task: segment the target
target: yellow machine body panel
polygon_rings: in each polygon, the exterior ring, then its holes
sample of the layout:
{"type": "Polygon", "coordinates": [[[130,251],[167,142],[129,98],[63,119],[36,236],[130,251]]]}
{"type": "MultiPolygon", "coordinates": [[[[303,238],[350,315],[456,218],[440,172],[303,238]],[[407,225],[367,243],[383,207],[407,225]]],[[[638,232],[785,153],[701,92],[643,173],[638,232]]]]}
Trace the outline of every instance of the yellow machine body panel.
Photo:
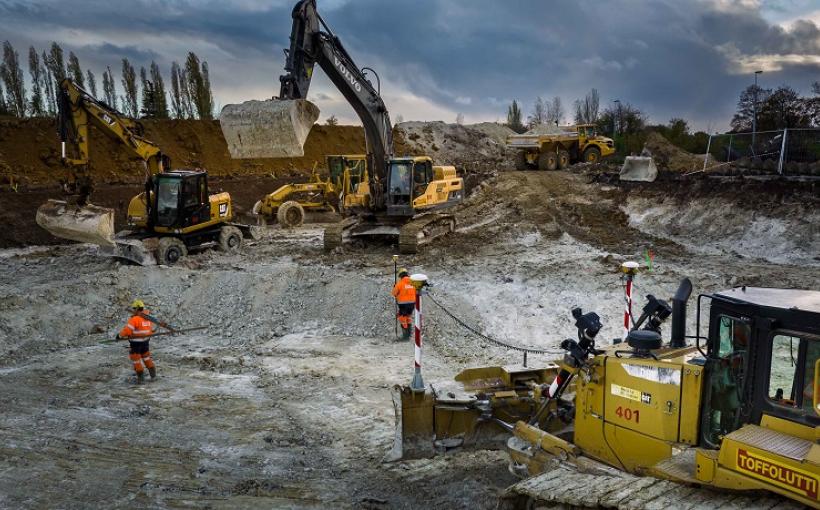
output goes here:
{"type": "MultiPolygon", "coordinates": [[[[162,234],[185,234],[197,231],[231,221],[235,218],[231,198],[227,191],[215,194],[209,195],[209,218],[205,221],[201,221],[188,227],[178,228],[154,226],[153,231],[162,234]]],[[[148,224],[145,191],[132,198],[129,204],[127,214],[127,222],[130,227],[141,228],[146,228],[148,224]]]]}
{"type": "Polygon", "coordinates": [[[463,179],[457,176],[455,167],[451,166],[433,166],[434,180],[428,184],[422,194],[413,200],[413,207],[417,209],[423,209],[435,206],[439,206],[448,202],[454,194],[463,190],[463,179]]]}

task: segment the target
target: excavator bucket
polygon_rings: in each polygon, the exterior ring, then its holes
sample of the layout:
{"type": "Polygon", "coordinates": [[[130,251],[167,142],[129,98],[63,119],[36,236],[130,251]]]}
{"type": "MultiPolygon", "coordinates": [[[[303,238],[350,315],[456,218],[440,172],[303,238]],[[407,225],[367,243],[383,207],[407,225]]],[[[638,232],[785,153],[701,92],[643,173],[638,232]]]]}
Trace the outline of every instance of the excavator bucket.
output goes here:
{"type": "Polygon", "coordinates": [[[319,116],[319,108],[308,100],[282,100],[248,101],[241,104],[227,105],[221,111],[219,121],[232,159],[266,158],[299,157],[304,155],[303,146],[312,127],[319,116]]]}
{"type": "Polygon", "coordinates": [[[626,181],[652,182],[657,178],[658,170],[651,156],[628,156],[625,159],[619,175],[619,180],[626,181]]]}
{"type": "Polygon", "coordinates": [[[38,208],[36,215],[36,223],[55,236],[60,238],[103,246],[114,246],[114,209],[91,205],[82,206],[72,205],[63,201],[49,200],[38,208]]]}

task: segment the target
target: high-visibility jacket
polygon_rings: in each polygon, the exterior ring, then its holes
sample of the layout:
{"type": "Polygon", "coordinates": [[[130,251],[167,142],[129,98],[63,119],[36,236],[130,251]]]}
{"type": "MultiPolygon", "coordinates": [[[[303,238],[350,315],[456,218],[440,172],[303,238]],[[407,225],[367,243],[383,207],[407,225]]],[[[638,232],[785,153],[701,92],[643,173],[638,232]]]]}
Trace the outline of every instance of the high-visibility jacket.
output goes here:
{"type": "Polygon", "coordinates": [[[405,276],[397,282],[392,291],[392,295],[395,297],[398,304],[415,303],[416,297],[416,291],[409,276],[405,276]]]}
{"type": "Polygon", "coordinates": [[[118,335],[122,338],[128,338],[134,341],[140,341],[140,337],[146,337],[151,336],[154,332],[154,327],[151,321],[139,314],[135,314],[129,319],[127,323],[122,329],[118,335]]]}

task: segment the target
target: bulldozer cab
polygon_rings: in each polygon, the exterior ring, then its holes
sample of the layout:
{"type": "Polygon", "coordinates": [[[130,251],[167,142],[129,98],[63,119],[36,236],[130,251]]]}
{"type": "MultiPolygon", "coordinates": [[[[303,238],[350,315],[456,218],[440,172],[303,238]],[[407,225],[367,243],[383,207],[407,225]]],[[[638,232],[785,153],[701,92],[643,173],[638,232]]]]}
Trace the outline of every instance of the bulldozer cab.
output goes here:
{"type": "Polygon", "coordinates": [[[400,158],[391,160],[388,167],[388,213],[399,215],[414,215],[413,200],[424,193],[428,185],[434,178],[432,161],[428,158],[400,158]]]}
{"type": "Polygon", "coordinates": [[[328,169],[331,181],[338,190],[342,190],[345,194],[354,192],[356,188],[366,177],[365,166],[366,168],[366,156],[362,155],[332,155],[326,157],[328,169]]]}
{"type": "Polygon", "coordinates": [[[207,173],[199,171],[191,171],[178,170],[170,172],[157,174],[153,176],[151,184],[155,205],[151,214],[154,226],[169,228],[185,228],[210,220],[210,207],[208,191],[207,173]]]}
{"type": "Polygon", "coordinates": [[[711,297],[709,329],[706,348],[705,373],[700,439],[701,446],[719,448],[723,437],[746,424],[759,424],[767,416],[811,427],[820,426],[820,418],[815,395],[819,378],[817,372],[820,354],[820,294],[808,291],[780,289],[744,288],[725,291],[707,297],[711,297]]]}

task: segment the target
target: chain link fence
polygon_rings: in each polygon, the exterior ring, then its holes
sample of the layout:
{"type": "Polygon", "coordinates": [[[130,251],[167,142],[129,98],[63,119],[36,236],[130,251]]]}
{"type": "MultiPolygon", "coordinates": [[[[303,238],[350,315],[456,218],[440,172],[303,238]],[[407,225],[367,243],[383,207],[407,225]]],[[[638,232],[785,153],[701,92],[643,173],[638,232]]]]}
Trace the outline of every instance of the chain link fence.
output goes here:
{"type": "Polygon", "coordinates": [[[707,154],[704,159],[702,171],[717,175],[769,175],[798,176],[820,178],[820,128],[797,128],[753,133],[731,133],[711,135],[708,142],[707,154]]]}

